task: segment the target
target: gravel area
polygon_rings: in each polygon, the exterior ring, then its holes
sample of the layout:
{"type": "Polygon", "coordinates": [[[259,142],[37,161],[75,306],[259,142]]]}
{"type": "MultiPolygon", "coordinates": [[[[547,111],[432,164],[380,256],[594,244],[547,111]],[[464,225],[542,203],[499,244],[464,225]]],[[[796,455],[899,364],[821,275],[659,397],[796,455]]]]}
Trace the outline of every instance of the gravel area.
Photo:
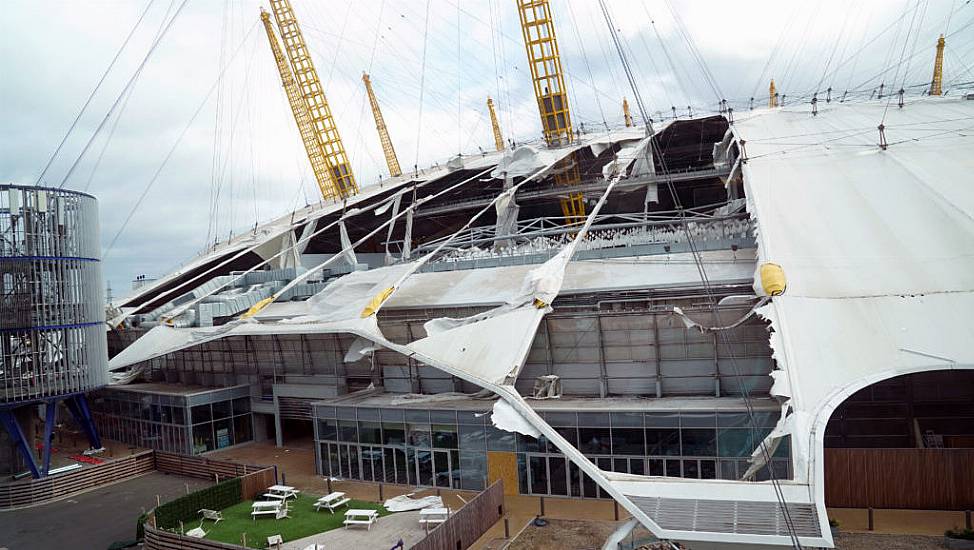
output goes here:
{"type": "Polygon", "coordinates": [[[863,533],[840,533],[836,540],[836,548],[842,550],[942,550],[943,537],[916,535],[894,535],[863,533]]]}
{"type": "Polygon", "coordinates": [[[537,527],[532,524],[525,528],[512,542],[507,550],[599,550],[607,537],[617,528],[617,522],[548,519],[548,525],[544,527],[537,527]]]}

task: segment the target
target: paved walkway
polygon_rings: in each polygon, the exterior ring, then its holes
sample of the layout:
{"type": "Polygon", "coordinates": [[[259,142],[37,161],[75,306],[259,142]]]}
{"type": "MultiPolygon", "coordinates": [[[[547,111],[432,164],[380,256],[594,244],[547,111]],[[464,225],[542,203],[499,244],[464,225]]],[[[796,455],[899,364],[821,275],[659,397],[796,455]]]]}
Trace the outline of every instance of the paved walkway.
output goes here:
{"type": "Polygon", "coordinates": [[[381,518],[368,530],[364,527],[353,527],[336,529],[286,543],[282,546],[282,550],[301,550],[314,543],[320,544],[327,548],[354,550],[362,549],[377,550],[391,549],[401,538],[404,542],[407,549],[425,537],[425,530],[419,526],[419,511],[395,513],[381,518]]]}

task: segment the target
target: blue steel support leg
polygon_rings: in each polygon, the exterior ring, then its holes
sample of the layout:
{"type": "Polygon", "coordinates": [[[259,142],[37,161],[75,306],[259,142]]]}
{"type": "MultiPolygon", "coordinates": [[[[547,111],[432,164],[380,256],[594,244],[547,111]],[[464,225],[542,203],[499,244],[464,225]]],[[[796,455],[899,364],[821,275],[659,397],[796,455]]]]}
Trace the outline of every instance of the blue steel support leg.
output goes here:
{"type": "Polygon", "coordinates": [[[102,447],[98,433],[95,426],[84,394],[78,394],[68,397],[65,401],[66,405],[78,423],[86,433],[92,448],[97,449],[102,447]]]}
{"type": "Polygon", "coordinates": [[[43,475],[48,475],[50,468],[52,445],[52,435],[54,426],[56,421],[57,409],[57,400],[52,399],[46,402],[45,413],[45,428],[43,436],[43,475]]]}
{"type": "Polygon", "coordinates": [[[27,442],[23,432],[11,409],[0,409],[0,420],[20,450],[33,477],[38,478],[42,477],[40,472],[29,442],[27,442]]]}

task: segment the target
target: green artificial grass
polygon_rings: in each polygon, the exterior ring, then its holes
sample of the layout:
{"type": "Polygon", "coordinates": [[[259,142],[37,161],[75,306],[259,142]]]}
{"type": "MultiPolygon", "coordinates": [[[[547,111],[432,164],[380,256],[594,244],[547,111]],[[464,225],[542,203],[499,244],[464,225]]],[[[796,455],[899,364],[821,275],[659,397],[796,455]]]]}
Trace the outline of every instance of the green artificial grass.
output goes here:
{"type": "MultiPolygon", "coordinates": [[[[222,510],[223,520],[215,524],[210,521],[204,521],[203,526],[207,539],[238,545],[242,544],[241,535],[246,532],[247,546],[251,548],[267,548],[267,537],[278,534],[287,542],[343,527],[345,509],[373,509],[378,511],[381,517],[390,513],[379,504],[370,502],[353,500],[348,503],[348,508],[342,506],[332,514],[326,509],[316,512],[313,506],[318,497],[301,494],[295,499],[289,499],[290,510],[288,519],[275,520],[272,516],[260,516],[255,520],[251,517],[252,501],[244,501],[222,510]]],[[[185,529],[190,529],[199,525],[187,523],[185,529]]]]}

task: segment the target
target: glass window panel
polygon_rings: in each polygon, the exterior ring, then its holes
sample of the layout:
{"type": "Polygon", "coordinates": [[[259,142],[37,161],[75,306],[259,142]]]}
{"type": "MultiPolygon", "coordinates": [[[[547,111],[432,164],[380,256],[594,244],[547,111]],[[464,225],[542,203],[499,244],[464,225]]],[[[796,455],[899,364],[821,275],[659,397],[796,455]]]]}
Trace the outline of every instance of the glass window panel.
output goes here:
{"type": "Polygon", "coordinates": [[[358,420],[366,420],[377,421],[380,419],[379,414],[379,410],[372,408],[358,408],[358,420]]]}
{"type": "Polygon", "coordinates": [[[403,484],[415,484],[415,473],[412,462],[407,460],[406,450],[401,449],[392,449],[395,460],[395,467],[396,483],[403,484]]]}
{"type": "Polygon", "coordinates": [[[484,426],[479,426],[460,424],[458,428],[459,430],[459,449],[479,450],[486,450],[486,430],[484,426]]]}
{"type": "Polygon", "coordinates": [[[519,489],[519,493],[524,494],[530,494],[530,488],[528,483],[527,462],[526,454],[518,453],[517,456],[518,471],[519,489]]]}
{"type": "Polygon", "coordinates": [[[579,467],[571,461],[568,461],[569,473],[569,482],[570,496],[575,497],[582,497],[582,473],[579,467]]]}
{"type": "Polygon", "coordinates": [[[225,418],[213,422],[216,448],[224,448],[234,444],[233,430],[231,418],[225,418]]]}
{"type": "Polygon", "coordinates": [[[716,426],[716,415],[713,413],[681,413],[681,427],[693,427],[712,428],[716,426]]]}
{"type": "Polygon", "coordinates": [[[645,454],[644,435],[644,430],[641,428],[612,428],[612,454],[638,455],[641,456],[645,454]]]}
{"type": "Polygon", "coordinates": [[[232,404],[233,414],[238,415],[245,414],[251,412],[251,405],[249,397],[241,397],[233,400],[232,404]]]}
{"type": "Polygon", "coordinates": [[[720,461],[720,478],[727,480],[737,480],[738,478],[736,471],[736,461],[720,461]]]}
{"type": "Polygon", "coordinates": [[[583,453],[590,454],[610,454],[611,448],[610,432],[609,428],[579,428],[579,448],[583,453]]]}
{"type": "Polygon", "coordinates": [[[698,460],[683,460],[683,477],[688,478],[699,478],[698,460]]]}
{"type": "Polygon", "coordinates": [[[717,417],[718,427],[748,427],[752,424],[749,419],[749,415],[745,412],[720,412],[717,417]]]}
{"type": "Polygon", "coordinates": [[[681,477],[681,460],[670,459],[665,461],[665,465],[666,471],[665,475],[668,477],[681,477]]]}
{"type": "Polygon", "coordinates": [[[643,428],[643,422],[644,413],[632,412],[625,412],[621,413],[611,413],[611,417],[612,427],[634,427],[643,428]]]}
{"type": "Polygon", "coordinates": [[[716,461],[712,460],[700,460],[700,475],[701,479],[716,479],[717,476],[716,471],[716,461]]]}
{"type": "Polygon", "coordinates": [[[416,410],[405,410],[405,418],[407,422],[422,424],[429,424],[429,416],[428,411],[416,410]]]}
{"type": "Polygon", "coordinates": [[[575,412],[545,412],[544,417],[549,424],[553,426],[574,427],[578,425],[578,420],[575,412]]]}
{"type": "Polygon", "coordinates": [[[232,401],[220,401],[212,404],[212,412],[214,419],[227,418],[232,416],[232,401]]]}
{"type": "Polygon", "coordinates": [[[408,485],[419,485],[419,481],[417,475],[415,450],[408,447],[405,449],[406,459],[406,466],[408,485]]]}
{"type": "Polygon", "coordinates": [[[595,427],[609,427],[609,413],[602,413],[580,412],[578,415],[578,426],[595,427]]]}
{"type": "Polygon", "coordinates": [[[404,411],[401,409],[381,409],[381,419],[384,421],[399,422],[403,422],[404,418],[404,411]]]}
{"type": "Polygon", "coordinates": [[[681,429],[681,439],[684,456],[716,456],[716,429],[691,428],[693,429],[681,429]]]}
{"type": "Polygon", "coordinates": [[[468,490],[475,490],[480,491],[485,488],[485,482],[487,474],[487,467],[486,454],[483,452],[476,452],[460,451],[460,469],[461,473],[460,484],[460,488],[468,490]]]}
{"type": "Polygon", "coordinates": [[[338,435],[340,441],[355,443],[358,443],[357,430],[357,422],[350,420],[338,420],[338,435]]]}
{"type": "Polygon", "coordinates": [[[648,475],[653,476],[664,476],[664,461],[661,459],[647,459],[648,471],[648,475]]]}
{"type": "Polygon", "coordinates": [[[628,468],[628,459],[622,458],[615,458],[612,462],[612,471],[620,473],[629,473],[628,468]]]}
{"type": "Polygon", "coordinates": [[[335,407],[321,406],[316,407],[318,417],[323,418],[336,418],[336,411],[335,407]]]}
{"type": "Polygon", "coordinates": [[[253,440],[252,415],[247,414],[245,415],[237,416],[233,418],[234,426],[234,439],[236,444],[253,440]]]}
{"type": "Polygon", "coordinates": [[[651,456],[677,456],[681,454],[679,429],[671,428],[646,428],[647,454],[651,456]]]}
{"type": "Polygon", "coordinates": [[[633,458],[635,459],[630,459],[630,473],[637,475],[645,475],[644,466],[644,459],[637,459],[633,458]]]}
{"type": "Polygon", "coordinates": [[[193,453],[197,454],[211,450],[214,448],[213,441],[212,424],[208,422],[193,426],[193,453]]]}
{"type": "Polygon", "coordinates": [[[359,440],[361,443],[380,444],[382,440],[381,429],[379,422],[365,421],[358,421],[359,433],[359,440]]]}
{"type": "Polygon", "coordinates": [[[354,445],[348,445],[348,458],[349,462],[350,478],[355,479],[362,479],[359,464],[359,448],[354,445]]]}
{"type": "MultiPolygon", "coordinates": [[[[597,461],[599,468],[603,470],[610,471],[612,470],[612,459],[607,457],[600,457],[597,461]]],[[[598,490],[598,494],[599,498],[609,498],[609,495],[599,486],[598,490]]]]}
{"type": "Polygon", "coordinates": [[[321,440],[328,440],[333,441],[337,440],[338,435],[337,425],[337,421],[333,420],[318,420],[318,438],[321,440]]]}
{"type": "Polygon", "coordinates": [[[518,452],[522,452],[539,453],[544,452],[545,447],[544,444],[543,435],[541,440],[525,434],[517,434],[518,448],[518,452]]]}
{"type": "Polygon", "coordinates": [[[530,488],[532,494],[548,494],[547,477],[547,458],[543,456],[529,456],[530,472],[530,488]]]}
{"type": "Polygon", "coordinates": [[[173,406],[171,410],[171,422],[175,424],[185,425],[187,421],[184,407],[173,406]]]}
{"type": "Polygon", "coordinates": [[[361,446],[362,468],[362,479],[366,481],[382,481],[382,462],[383,454],[381,448],[377,447],[371,447],[361,446]]]}
{"type": "Polygon", "coordinates": [[[569,487],[567,481],[567,459],[560,457],[549,457],[548,462],[549,465],[550,491],[552,495],[556,495],[569,496],[569,487]]]}
{"type": "Polygon", "coordinates": [[[456,411],[432,410],[430,412],[430,423],[438,423],[457,424],[457,418],[456,411]]]}
{"type": "Polygon", "coordinates": [[[431,446],[430,431],[430,424],[415,424],[409,423],[407,426],[407,444],[411,446],[428,448],[431,446]]]}
{"type": "Polygon", "coordinates": [[[417,450],[415,452],[419,475],[419,485],[429,486],[433,486],[433,465],[432,452],[428,450],[417,450]]]}
{"type": "Polygon", "coordinates": [[[515,449],[515,434],[507,431],[500,430],[492,426],[487,426],[487,440],[488,450],[493,451],[508,451],[513,452],[515,449]]]}
{"type": "Polygon", "coordinates": [[[212,419],[209,403],[204,405],[199,405],[192,407],[191,412],[192,423],[197,424],[211,421],[212,419]]]}
{"type": "Polygon", "coordinates": [[[478,425],[483,426],[487,415],[483,412],[469,411],[458,411],[457,414],[459,423],[463,424],[478,425]]]}
{"type": "Polygon", "coordinates": [[[724,428],[719,430],[718,437],[718,446],[719,456],[726,457],[742,457],[749,456],[756,447],[753,443],[752,433],[751,429],[745,428],[724,428]]]}
{"type": "Polygon", "coordinates": [[[455,424],[434,424],[432,427],[432,439],[433,447],[439,448],[454,449],[458,448],[457,433],[457,428],[455,424]]]}
{"type": "Polygon", "coordinates": [[[460,459],[458,450],[449,450],[450,460],[450,477],[451,487],[456,488],[460,488],[460,459]]]}
{"type": "Polygon", "coordinates": [[[405,445],[406,441],[405,428],[403,422],[383,422],[382,426],[383,432],[383,444],[390,445],[405,445]]]}
{"type": "Polygon", "coordinates": [[[338,407],[336,409],[337,419],[354,420],[357,418],[355,408],[349,407],[338,407]]]}
{"type": "Polygon", "coordinates": [[[680,418],[678,413],[646,413],[645,418],[645,426],[648,428],[656,428],[679,427],[679,422],[680,418]]]}

